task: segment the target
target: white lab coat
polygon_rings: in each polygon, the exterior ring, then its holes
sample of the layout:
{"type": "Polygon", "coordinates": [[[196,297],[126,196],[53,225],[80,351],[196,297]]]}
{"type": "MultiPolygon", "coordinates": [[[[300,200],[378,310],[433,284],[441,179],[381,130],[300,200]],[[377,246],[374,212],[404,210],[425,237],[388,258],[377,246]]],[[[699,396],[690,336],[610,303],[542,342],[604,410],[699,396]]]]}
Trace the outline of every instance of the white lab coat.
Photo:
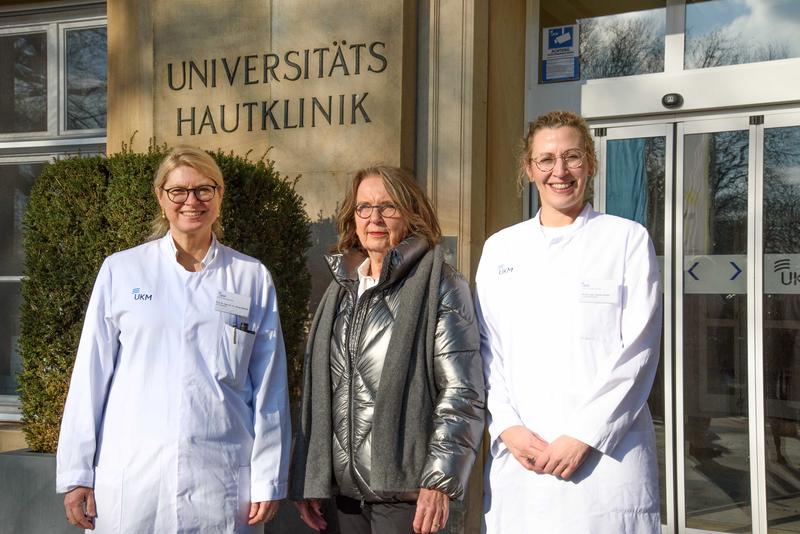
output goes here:
{"type": "Polygon", "coordinates": [[[526,533],[545,534],[644,534],[660,532],[658,480],[654,431],[646,402],[657,366],[661,321],[658,265],[646,230],[638,223],[594,212],[588,204],[573,224],[546,237],[538,216],[499,232],[486,241],[477,275],[477,302],[490,416],[491,455],[486,468],[484,532],[492,534],[526,533]],[[504,429],[521,424],[550,442],[564,434],[580,440],[595,448],[570,481],[523,469],[499,438],[504,429]]]}
{"type": "Polygon", "coordinates": [[[96,533],[170,533],[251,532],[246,522],[249,503],[286,497],[291,434],[285,355],[274,287],[269,273],[260,262],[214,241],[204,270],[190,273],[177,263],[170,234],[163,238],[111,255],[102,264],[89,302],[64,413],[57,455],[57,491],[64,492],[78,485],[94,487],[97,506],[96,533]],[[251,304],[246,322],[255,335],[238,329],[233,342],[235,315],[214,311],[218,289],[247,296],[251,304]]]}

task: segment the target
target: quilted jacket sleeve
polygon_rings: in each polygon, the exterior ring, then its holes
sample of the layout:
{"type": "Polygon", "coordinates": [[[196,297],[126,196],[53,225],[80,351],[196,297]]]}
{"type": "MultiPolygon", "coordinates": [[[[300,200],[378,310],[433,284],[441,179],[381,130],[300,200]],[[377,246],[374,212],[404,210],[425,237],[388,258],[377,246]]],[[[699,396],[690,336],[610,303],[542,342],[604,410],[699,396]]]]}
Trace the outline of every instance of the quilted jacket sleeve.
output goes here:
{"type": "Polygon", "coordinates": [[[434,414],[433,430],[428,445],[428,457],[422,475],[420,486],[441,491],[454,499],[463,499],[470,473],[480,446],[484,428],[485,400],[485,391],[480,352],[480,338],[470,290],[466,280],[450,266],[444,265],[439,297],[439,305],[435,341],[434,374],[438,392],[434,414]]]}

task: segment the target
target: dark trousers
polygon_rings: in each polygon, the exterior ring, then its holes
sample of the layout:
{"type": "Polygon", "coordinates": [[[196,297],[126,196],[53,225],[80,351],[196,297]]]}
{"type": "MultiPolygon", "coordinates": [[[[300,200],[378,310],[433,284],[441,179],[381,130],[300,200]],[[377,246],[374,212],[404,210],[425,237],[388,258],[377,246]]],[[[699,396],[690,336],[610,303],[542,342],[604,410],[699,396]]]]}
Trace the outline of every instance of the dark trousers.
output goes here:
{"type": "Polygon", "coordinates": [[[359,501],[345,497],[339,496],[336,499],[337,517],[341,534],[409,534],[413,532],[412,524],[416,510],[416,503],[411,502],[389,503],[363,503],[363,509],[359,501]]]}

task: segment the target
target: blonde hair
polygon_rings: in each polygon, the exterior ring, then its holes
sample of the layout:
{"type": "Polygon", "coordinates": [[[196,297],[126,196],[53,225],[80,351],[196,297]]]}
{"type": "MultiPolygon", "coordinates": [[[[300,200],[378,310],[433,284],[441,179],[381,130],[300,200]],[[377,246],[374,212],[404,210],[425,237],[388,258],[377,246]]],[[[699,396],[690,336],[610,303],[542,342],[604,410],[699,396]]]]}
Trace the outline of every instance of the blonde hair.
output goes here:
{"type": "MultiPolygon", "coordinates": [[[[188,146],[176,146],[170,150],[161,162],[155,174],[153,182],[153,189],[155,194],[164,185],[170,173],[180,166],[190,167],[212,180],[217,185],[224,189],[224,180],[221,170],[209,153],[196,147],[188,146]]],[[[149,239],[157,239],[166,235],[169,229],[169,223],[159,208],[158,212],[151,223],[152,229],[149,239]]],[[[212,225],[212,231],[219,240],[223,237],[223,229],[220,216],[212,225]]],[[[222,195],[221,191],[217,193],[222,195]]]]}
{"type": "Polygon", "coordinates": [[[586,156],[590,169],[588,177],[592,178],[595,174],[597,169],[597,158],[594,143],[588,126],[585,120],[573,112],[562,110],[555,110],[540,116],[529,124],[526,135],[522,142],[522,148],[519,155],[520,187],[524,187],[528,181],[527,174],[527,168],[531,161],[534,135],[539,131],[546,128],[572,127],[578,131],[582,140],[582,149],[586,156]]]}
{"type": "Polygon", "coordinates": [[[356,233],[355,213],[357,192],[362,181],[366,178],[372,176],[380,177],[390,197],[395,204],[401,216],[405,218],[408,228],[408,234],[419,235],[425,238],[431,248],[441,241],[441,230],[434,210],[424,192],[408,172],[400,168],[382,165],[375,165],[357,171],[353,177],[343,203],[337,214],[338,241],[335,250],[341,253],[355,250],[364,251],[356,233]]]}

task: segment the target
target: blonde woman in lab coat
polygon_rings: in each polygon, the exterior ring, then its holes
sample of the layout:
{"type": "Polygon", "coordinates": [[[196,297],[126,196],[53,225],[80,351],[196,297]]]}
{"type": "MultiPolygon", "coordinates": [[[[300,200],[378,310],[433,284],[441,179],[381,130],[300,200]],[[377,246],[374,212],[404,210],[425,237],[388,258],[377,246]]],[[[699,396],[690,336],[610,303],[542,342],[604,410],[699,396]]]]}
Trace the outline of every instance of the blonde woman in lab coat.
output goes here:
{"type": "Polygon", "coordinates": [[[585,199],[585,190],[597,166],[592,140],[584,120],[569,112],[550,112],[530,124],[521,163],[525,173],[538,190],[541,208],[534,218],[499,232],[486,241],[476,278],[478,313],[490,416],[490,457],[486,472],[484,531],[491,534],[526,533],[588,534],[654,534],[660,531],[659,505],[655,437],[647,400],[657,367],[661,320],[658,264],[647,231],[637,223],[594,211],[585,199]]]}
{"type": "Polygon", "coordinates": [[[160,210],[154,222],[153,241],[109,256],[102,264],[89,302],[64,413],[57,455],[57,490],[63,493],[67,520],[73,525],[103,533],[254,532],[252,526],[274,517],[280,499],[286,496],[290,432],[285,355],[274,286],[269,271],[257,260],[226,247],[217,240],[224,184],[220,169],[205,151],[189,147],[176,147],[166,156],[155,175],[154,188],[160,210]]]}

